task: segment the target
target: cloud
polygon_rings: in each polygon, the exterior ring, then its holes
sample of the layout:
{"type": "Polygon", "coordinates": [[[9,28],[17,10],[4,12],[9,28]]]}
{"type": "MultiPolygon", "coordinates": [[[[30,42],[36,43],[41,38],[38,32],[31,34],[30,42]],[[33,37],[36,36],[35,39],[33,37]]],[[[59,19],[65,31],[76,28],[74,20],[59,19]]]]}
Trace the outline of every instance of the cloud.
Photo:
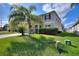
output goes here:
{"type": "Polygon", "coordinates": [[[13,5],[13,3],[8,3],[9,5],[13,5]]]}
{"type": "Polygon", "coordinates": [[[8,24],[8,21],[2,21],[2,27],[6,24],[8,24]]]}
{"type": "Polygon", "coordinates": [[[22,3],[8,3],[10,6],[15,5],[20,5],[22,3]]]}
{"type": "Polygon", "coordinates": [[[52,9],[51,4],[44,4],[42,8],[43,11],[48,12],[52,11],[52,9]]]}
{"type": "Polygon", "coordinates": [[[47,3],[49,4],[44,4],[42,8],[43,11],[47,12],[54,11],[52,10],[56,11],[60,18],[61,18],[61,19],[63,23],[66,19],[67,18],[63,19],[63,18],[66,14],[68,12],[70,12],[68,11],[72,8],[70,8],[71,4],[69,3],[47,3]]]}
{"type": "Polygon", "coordinates": [[[75,22],[74,21],[69,23],[68,23],[64,25],[65,27],[66,28],[71,27],[75,22]]]}
{"type": "Polygon", "coordinates": [[[60,15],[67,12],[70,8],[70,5],[72,4],[66,3],[50,3],[48,4],[44,4],[42,8],[43,11],[48,12],[55,10],[59,15],[60,15]]]}
{"type": "Polygon", "coordinates": [[[68,19],[66,18],[62,18],[61,21],[62,19],[62,23],[63,23],[68,19]]]}

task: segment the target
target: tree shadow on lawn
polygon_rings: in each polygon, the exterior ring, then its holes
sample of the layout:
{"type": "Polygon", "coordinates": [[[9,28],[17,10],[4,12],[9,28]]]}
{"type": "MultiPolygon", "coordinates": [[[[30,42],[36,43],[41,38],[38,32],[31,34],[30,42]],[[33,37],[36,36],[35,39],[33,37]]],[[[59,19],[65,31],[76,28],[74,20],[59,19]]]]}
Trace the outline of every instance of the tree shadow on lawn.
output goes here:
{"type": "Polygon", "coordinates": [[[76,46],[71,44],[70,46],[76,48],[78,47],[76,46]]]}
{"type": "Polygon", "coordinates": [[[43,55],[46,48],[49,47],[53,49],[55,49],[55,43],[56,43],[53,38],[46,38],[43,36],[39,36],[41,37],[37,39],[37,38],[30,36],[31,37],[27,36],[22,38],[26,39],[25,40],[25,42],[11,42],[11,47],[7,48],[7,50],[8,54],[6,54],[10,56],[11,55],[26,56],[24,55],[29,56],[40,56],[41,55],[42,56],[43,55]],[[30,40],[26,38],[29,37],[30,39],[30,40]]]}

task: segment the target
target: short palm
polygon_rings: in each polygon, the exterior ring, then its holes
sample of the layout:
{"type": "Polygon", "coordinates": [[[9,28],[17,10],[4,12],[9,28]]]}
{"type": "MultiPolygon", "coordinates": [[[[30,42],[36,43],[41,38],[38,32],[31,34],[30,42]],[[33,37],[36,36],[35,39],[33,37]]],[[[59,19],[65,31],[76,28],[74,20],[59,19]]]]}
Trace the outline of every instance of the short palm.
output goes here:
{"type": "MultiPolygon", "coordinates": [[[[32,14],[33,11],[37,9],[33,6],[28,7],[30,8],[26,8],[22,6],[13,5],[11,8],[11,12],[9,18],[9,22],[14,22],[13,23],[13,25],[15,25],[15,26],[19,23],[26,20],[28,24],[29,34],[31,33],[32,23],[33,22],[37,23],[35,22],[40,23],[42,23],[42,21],[40,17],[32,14]]],[[[11,24],[12,24],[12,23],[11,23],[11,24]]]]}

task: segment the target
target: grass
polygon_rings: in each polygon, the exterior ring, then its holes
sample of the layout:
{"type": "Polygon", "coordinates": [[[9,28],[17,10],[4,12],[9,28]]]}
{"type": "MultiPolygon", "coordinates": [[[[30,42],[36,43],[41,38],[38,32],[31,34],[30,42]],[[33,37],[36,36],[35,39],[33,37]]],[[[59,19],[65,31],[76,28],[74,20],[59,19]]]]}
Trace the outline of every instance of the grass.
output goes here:
{"type": "Polygon", "coordinates": [[[16,32],[12,32],[4,31],[0,31],[0,35],[5,34],[12,34],[16,32]]]}
{"type": "Polygon", "coordinates": [[[79,37],[75,35],[74,37],[72,33],[72,35],[70,34],[71,35],[66,35],[67,33],[66,34],[62,33],[63,34],[59,34],[55,36],[56,35],[49,35],[37,34],[33,34],[30,36],[18,36],[14,37],[4,38],[0,39],[0,55],[10,55],[14,56],[18,55],[21,56],[19,55],[23,56],[21,55],[26,56],[26,55],[29,56],[57,56],[60,54],[58,54],[56,49],[55,46],[55,41],[57,41],[57,40],[61,42],[61,46],[62,52],[60,55],[65,56],[79,56],[79,37]],[[66,45],[64,41],[66,39],[68,39],[72,41],[72,45],[70,46],[66,45]]]}

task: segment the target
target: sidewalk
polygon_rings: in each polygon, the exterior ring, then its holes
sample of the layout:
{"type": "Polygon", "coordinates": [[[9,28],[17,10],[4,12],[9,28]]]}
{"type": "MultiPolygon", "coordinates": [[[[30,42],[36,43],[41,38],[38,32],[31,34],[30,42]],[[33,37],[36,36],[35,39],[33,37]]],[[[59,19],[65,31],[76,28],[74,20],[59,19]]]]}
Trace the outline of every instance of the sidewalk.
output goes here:
{"type": "Polygon", "coordinates": [[[4,38],[9,37],[21,35],[20,33],[15,33],[17,34],[4,34],[0,35],[0,38],[4,38]]]}

